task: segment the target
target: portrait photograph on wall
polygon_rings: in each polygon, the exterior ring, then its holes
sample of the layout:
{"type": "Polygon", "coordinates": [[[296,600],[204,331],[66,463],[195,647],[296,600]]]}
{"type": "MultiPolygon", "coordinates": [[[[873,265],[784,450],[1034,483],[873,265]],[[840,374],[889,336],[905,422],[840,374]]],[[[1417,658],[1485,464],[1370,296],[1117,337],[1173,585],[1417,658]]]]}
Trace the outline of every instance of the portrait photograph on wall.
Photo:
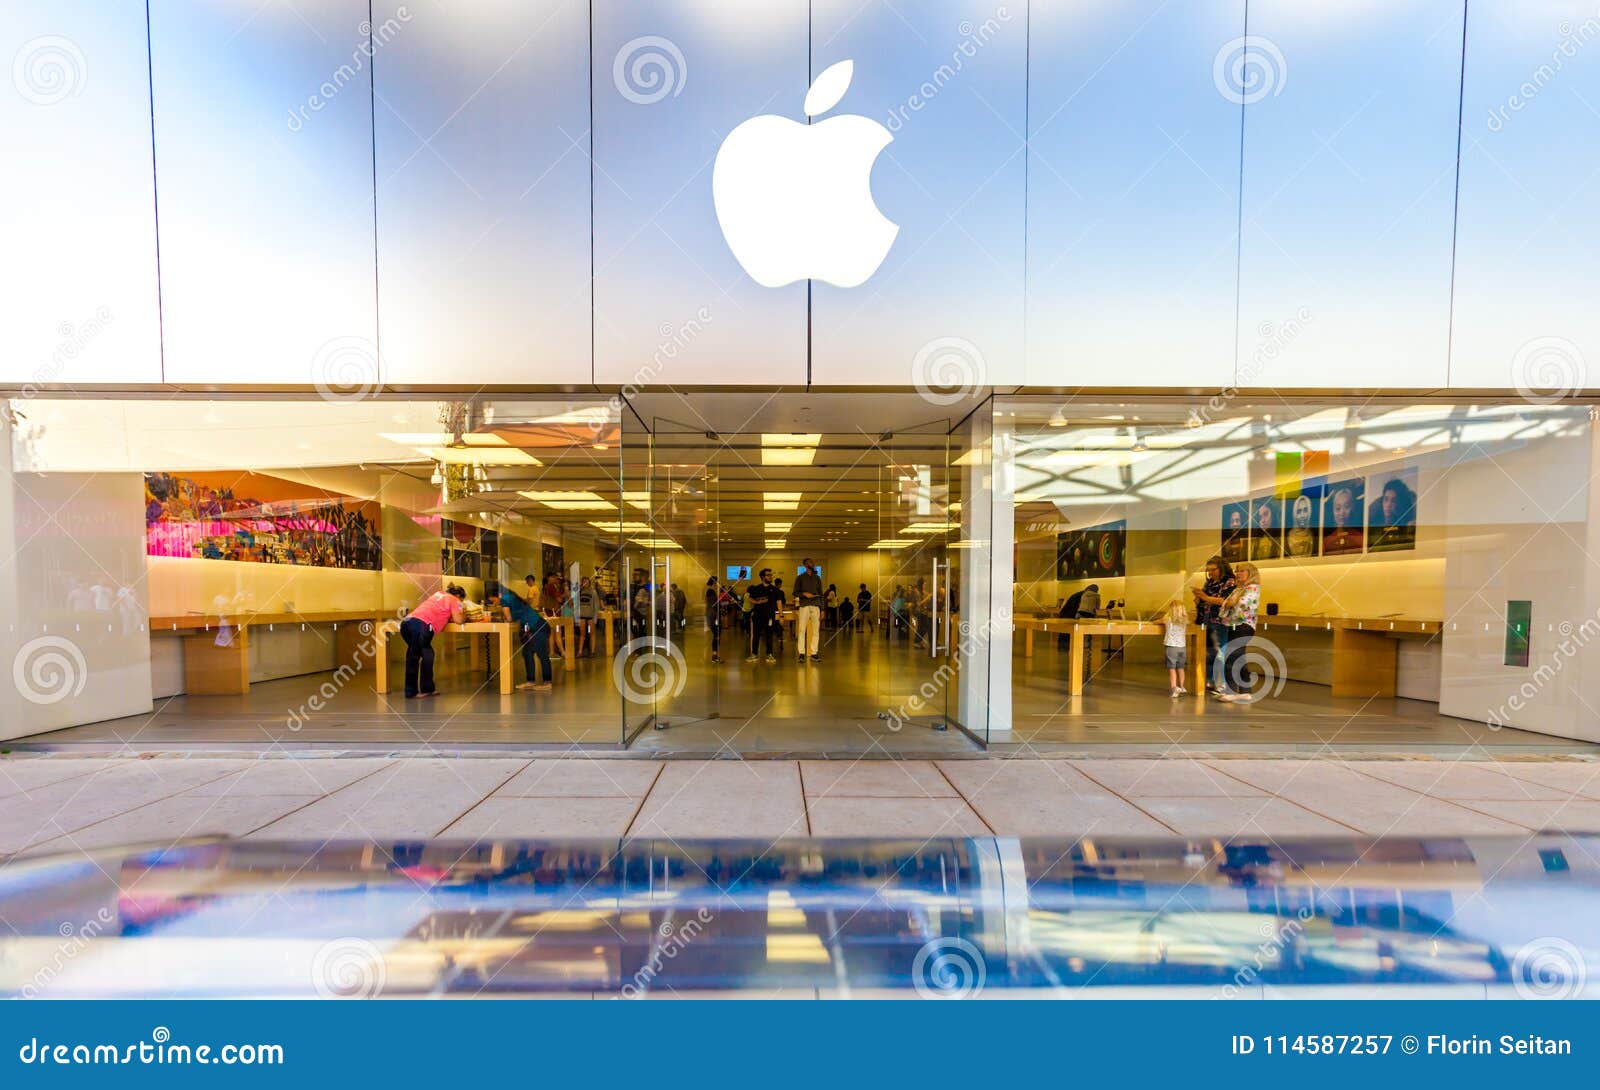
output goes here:
{"type": "Polygon", "coordinates": [[[1113,578],[1126,576],[1126,520],[1118,521],[1057,535],[1057,580],[1074,580],[1090,578],[1113,578]]]}
{"type": "Polygon", "coordinates": [[[1231,564],[1247,560],[1249,535],[1248,524],[1250,505],[1248,501],[1223,503],[1221,520],[1222,526],[1219,555],[1231,564]]]}
{"type": "Polygon", "coordinates": [[[1334,482],[1328,485],[1323,511],[1322,555],[1327,556],[1358,554],[1364,551],[1364,507],[1365,483],[1360,477],[1334,482]]]}
{"type": "Polygon", "coordinates": [[[1284,556],[1291,558],[1310,558],[1320,555],[1321,538],[1320,534],[1321,488],[1307,488],[1295,496],[1283,500],[1286,516],[1286,527],[1283,537],[1284,556]]]}
{"type": "Polygon", "coordinates": [[[1282,555],[1282,501],[1269,497],[1260,497],[1250,501],[1250,539],[1249,558],[1254,561],[1279,559],[1282,555]]]}
{"type": "Polygon", "coordinates": [[[254,473],[145,473],[147,555],[369,570],[381,570],[380,514],[378,504],[254,473]]]}
{"type": "Polygon", "coordinates": [[[1368,482],[1367,493],[1371,498],[1367,513],[1367,551],[1372,552],[1411,550],[1416,548],[1417,507],[1418,503],[1417,468],[1411,467],[1402,470],[1372,476],[1368,482]]]}

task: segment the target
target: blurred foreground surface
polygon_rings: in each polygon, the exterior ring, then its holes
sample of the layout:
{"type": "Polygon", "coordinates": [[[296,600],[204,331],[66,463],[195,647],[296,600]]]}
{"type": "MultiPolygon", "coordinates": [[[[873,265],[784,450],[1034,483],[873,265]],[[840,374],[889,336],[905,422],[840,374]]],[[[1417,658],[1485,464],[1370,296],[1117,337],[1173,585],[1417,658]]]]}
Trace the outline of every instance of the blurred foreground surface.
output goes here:
{"type": "Polygon", "coordinates": [[[539,994],[636,997],[713,994],[812,997],[1186,994],[1201,998],[1374,993],[1550,998],[1595,994],[1589,969],[1600,962],[1600,837],[1549,835],[1528,838],[1247,840],[966,838],[942,840],[358,842],[212,841],[18,861],[0,867],[0,994],[25,997],[372,996],[539,994]]]}

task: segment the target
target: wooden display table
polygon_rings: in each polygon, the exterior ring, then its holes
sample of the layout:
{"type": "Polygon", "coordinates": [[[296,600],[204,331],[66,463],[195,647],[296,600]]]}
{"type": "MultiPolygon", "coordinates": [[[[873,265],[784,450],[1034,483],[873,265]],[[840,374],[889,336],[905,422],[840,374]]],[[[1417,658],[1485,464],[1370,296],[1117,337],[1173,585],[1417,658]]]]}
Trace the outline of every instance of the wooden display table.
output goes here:
{"type": "MultiPolygon", "coordinates": [[[[450,623],[437,635],[457,633],[472,635],[498,635],[499,665],[499,692],[504,695],[512,693],[515,672],[513,655],[516,635],[521,627],[510,622],[476,621],[462,624],[450,623]]],[[[380,694],[388,693],[387,640],[391,634],[397,634],[400,622],[392,620],[380,625],[376,636],[375,673],[375,691],[380,694]]],[[[478,664],[474,653],[472,664],[475,669],[478,664]]]]}
{"type": "Polygon", "coordinates": [[[150,617],[151,636],[170,633],[184,639],[185,692],[194,695],[235,695],[249,692],[249,646],[251,629],[281,625],[333,624],[339,662],[360,665],[362,641],[371,639],[380,622],[380,614],[370,610],[351,611],[287,612],[243,612],[231,614],[193,614],[150,617]]]}
{"type": "Polygon", "coordinates": [[[1257,633],[1265,636],[1273,631],[1287,629],[1298,632],[1329,631],[1333,642],[1332,669],[1332,696],[1337,697],[1395,697],[1398,667],[1398,640],[1403,639],[1433,639],[1443,630],[1441,621],[1394,618],[1338,618],[1285,615],[1270,616],[1263,614],[1258,617],[1257,633]]]}
{"type": "Polygon", "coordinates": [[[606,644],[607,658],[614,658],[616,650],[616,621],[624,619],[621,611],[616,609],[602,608],[598,612],[595,622],[597,628],[603,628],[606,644]]]}
{"type": "MultiPolygon", "coordinates": [[[[1084,618],[1049,618],[1018,615],[1013,621],[1014,627],[1025,632],[1024,657],[1032,658],[1034,632],[1039,631],[1066,634],[1069,638],[1069,694],[1076,696],[1083,692],[1088,638],[1092,636],[1165,636],[1165,624],[1159,621],[1137,621],[1084,618]]],[[[1192,679],[1191,693],[1203,693],[1205,688],[1206,656],[1205,631],[1200,625],[1189,625],[1186,629],[1188,677],[1192,679]]]]}

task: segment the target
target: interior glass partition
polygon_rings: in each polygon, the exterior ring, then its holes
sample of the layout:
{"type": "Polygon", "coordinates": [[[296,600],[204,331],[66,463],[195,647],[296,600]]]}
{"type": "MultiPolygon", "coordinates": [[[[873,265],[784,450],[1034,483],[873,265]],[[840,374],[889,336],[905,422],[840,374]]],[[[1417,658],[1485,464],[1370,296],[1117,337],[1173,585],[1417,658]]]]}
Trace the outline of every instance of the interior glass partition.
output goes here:
{"type": "Polygon", "coordinates": [[[1406,400],[1290,401],[1236,396],[1205,401],[1006,398],[994,403],[994,587],[1010,586],[1010,738],[1019,741],[1212,745],[1560,746],[1564,740],[1600,741],[1593,639],[1600,631],[1600,572],[1591,556],[1599,508],[1591,483],[1598,461],[1590,406],[1571,403],[1406,400]],[[1257,588],[1232,600],[1223,585],[1231,569],[1237,588],[1257,588]],[[1166,640],[1177,603],[1188,627],[1166,640]],[[1168,672],[1173,650],[1183,656],[1183,673],[1168,672]]]}

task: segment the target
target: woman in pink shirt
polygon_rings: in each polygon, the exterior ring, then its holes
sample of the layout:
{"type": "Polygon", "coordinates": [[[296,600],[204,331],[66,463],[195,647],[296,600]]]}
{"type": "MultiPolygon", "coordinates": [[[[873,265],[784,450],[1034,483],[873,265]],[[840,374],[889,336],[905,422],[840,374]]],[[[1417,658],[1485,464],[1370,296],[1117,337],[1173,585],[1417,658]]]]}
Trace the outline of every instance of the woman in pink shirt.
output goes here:
{"type": "Polygon", "coordinates": [[[461,604],[465,597],[464,588],[452,585],[444,592],[436,592],[423,601],[402,621],[399,631],[407,646],[405,665],[405,694],[406,698],[429,697],[435,694],[433,674],[434,655],[432,640],[449,623],[463,623],[464,616],[461,604]]]}

